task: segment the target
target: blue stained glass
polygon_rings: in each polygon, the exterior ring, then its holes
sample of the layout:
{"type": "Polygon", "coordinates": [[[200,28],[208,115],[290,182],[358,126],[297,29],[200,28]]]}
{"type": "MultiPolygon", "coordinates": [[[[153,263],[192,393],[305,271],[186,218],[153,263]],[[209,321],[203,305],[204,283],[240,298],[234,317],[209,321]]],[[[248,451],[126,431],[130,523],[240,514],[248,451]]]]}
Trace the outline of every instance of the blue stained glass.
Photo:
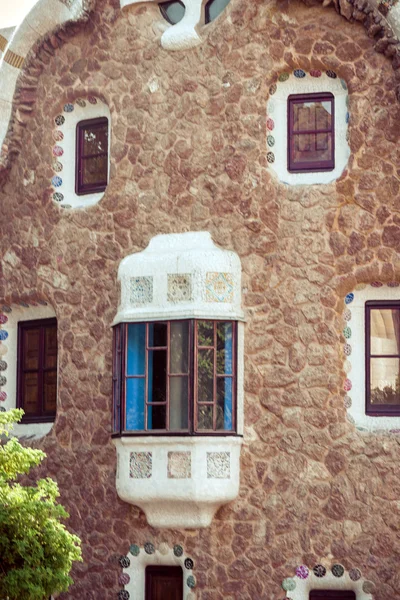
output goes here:
{"type": "Polygon", "coordinates": [[[126,430],[144,430],[145,424],[144,414],[145,398],[145,378],[133,378],[126,380],[126,430]]]}
{"type": "Polygon", "coordinates": [[[128,324],[127,360],[127,375],[145,375],[145,347],[146,325],[143,323],[128,324]]]}

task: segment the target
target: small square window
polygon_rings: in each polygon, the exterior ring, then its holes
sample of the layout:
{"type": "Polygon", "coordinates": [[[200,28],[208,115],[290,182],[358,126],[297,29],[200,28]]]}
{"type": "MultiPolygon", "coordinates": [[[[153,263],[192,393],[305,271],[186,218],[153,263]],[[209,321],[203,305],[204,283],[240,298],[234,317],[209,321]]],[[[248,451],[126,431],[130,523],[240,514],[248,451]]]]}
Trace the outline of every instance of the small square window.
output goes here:
{"type": "Polygon", "coordinates": [[[290,95],[288,99],[288,168],[289,172],[332,171],[335,166],[334,103],[334,97],[332,93],[325,93],[290,95]]]}
{"type": "Polygon", "coordinates": [[[183,600],[183,572],[181,567],[169,566],[147,566],[145,573],[145,600],[183,600]]]}
{"type": "Polygon", "coordinates": [[[372,301],[366,303],[366,404],[366,414],[371,415],[400,416],[400,303],[387,301],[377,302],[372,301]]]}
{"type": "Polygon", "coordinates": [[[46,319],[44,320],[18,322],[18,370],[17,389],[18,407],[23,409],[25,414],[21,422],[53,422],[56,414],[57,388],[57,326],[56,319],[46,319]]]}
{"type": "Polygon", "coordinates": [[[78,123],[76,133],[76,175],[75,190],[77,195],[81,195],[101,192],[105,190],[108,182],[108,118],[101,118],[88,120],[78,123]]]}
{"type": "Polygon", "coordinates": [[[356,596],[354,591],[346,590],[311,590],[309,596],[309,600],[356,600],[356,596]]]}

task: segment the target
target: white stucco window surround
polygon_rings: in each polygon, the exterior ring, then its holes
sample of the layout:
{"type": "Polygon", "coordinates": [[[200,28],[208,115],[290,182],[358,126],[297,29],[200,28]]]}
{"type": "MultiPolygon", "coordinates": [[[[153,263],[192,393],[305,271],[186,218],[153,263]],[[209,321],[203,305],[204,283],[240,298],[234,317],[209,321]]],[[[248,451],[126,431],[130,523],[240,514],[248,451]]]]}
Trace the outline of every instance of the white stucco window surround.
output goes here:
{"type": "Polygon", "coordinates": [[[311,569],[304,565],[297,566],[294,576],[285,578],[282,583],[282,587],[286,592],[286,596],[287,600],[309,600],[309,595],[312,590],[340,590],[353,591],[357,600],[374,600],[375,584],[371,581],[364,579],[360,570],[354,567],[347,571],[341,564],[335,564],[329,568],[321,564],[317,564],[311,569]]]}
{"type": "MultiPolygon", "coordinates": [[[[0,410],[8,410],[16,408],[17,402],[16,394],[17,390],[17,363],[18,341],[18,323],[21,321],[27,321],[52,318],[56,316],[54,309],[43,301],[31,303],[23,302],[19,304],[0,304],[0,410]]],[[[37,439],[42,437],[49,433],[53,425],[53,421],[52,422],[38,423],[16,424],[12,432],[18,436],[27,436],[33,439],[37,439]]]]}
{"type": "MultiPolygon", "coordinates": [[[[241,308],[241,264],[238,256],[234,253],[217,247],[208,232],[156,235],[145,250],[125,258],[120,264],[121,300],[114,324],[181,320],[191,319],[217,322],[238,321],[236,361],[230,359],[236,366],[236,416],[227,406],[225,397],[224,429],[209,433],[189,428],[186,433],[172,428],[158,432],[146,426],[138,428],[128,424],[128,413],[143,414],[133,391],[121,396],[121,405],[128,407],[114,422],[114,438],[118,461],[116,485],[119,496],[125,501],[140,506],[145,513],[150,525],[157,527],[192,528],[208,526],[219,507],[237,497],[239,490],[240,468],[240,453],[243,431],[243,312],[241,308]]],[[[170,391],[170,405],[176,413],[183,414],[188,401],[177,406],[176,391],[170,391]]]]}
{"type": "Polygon", "coordinates": [[[63,209],[80,209],[89,207],[98,203],[104,195],[105,191],[80,195],[76,194],[75,190],[76,176],[76,136],[77,126],[79,122],[105,117],[108,121],[108,182],[109,180],[109,170],[111,118],[108,106],[98,97],[90,95],[77,98],[73,101],[65,103],[59,113],[54,114],[53,121],[53,130],[52,134],[53,142],[52,150],[53,174],[51,181],[53,201],[63,209]]]}
{"type": "Polygon", "coordinates": [[[296,69],[292,72],[286,72],[279,75],[277,82],[270,86],[270,97],[267,104],[266,139],[266,154],[269,165],[281,182],[291,185],[327,184],[340,177],[347,164],[350,154],[350,150],[348,142],[348,127],[349,119],[347,86],[344,80],[339,78],[335,72],[330,70],[322,71],[317,69],[307,72],[301,69],[296,69]],[[297,173],[289,172],[288,167],[288,99],[291,94],[314,94],[327,92],[334,95],[334,126],[335,136],[334,169],[329,171],[310,171],[297,173]]]}
{"type": "Polygon", "coordinates": [[[366,357],[365,306],[368,301],[400,301],[400,284],[396,282],[383,283],[378,281],[370,284],[359,284],[354,291],[345,296],[345,308],[343,314],[343,334],[345,342],[343,347],[345,379],[344,388],[346,395],[344,400],[348,414],[348,418],[360,431],[380,431],[384,430],[396,433],[400,432],[400,416],[372,416],[366,414],[366,357]]]}
{"type": "Polygon", "coordinates": [[[195,592],[196,582],[195,570],[196,566],[192,558],[186,554],[183,547],[178,543],[171,547],[165,542],[158,544],[156,543],[146,542],[143,547],[135,544],[131,544],[129,554],[120,557],[120,563],[123,569],[123,573],[120,577],[120,582],[125,588],[119,592],[118,597],[122,600],[128,598],[131,600],[145,600],[145,572],[147,566],[160,566],[181,567],[183,576],[183,600],[195,600],[196,596],[195,592]]]}

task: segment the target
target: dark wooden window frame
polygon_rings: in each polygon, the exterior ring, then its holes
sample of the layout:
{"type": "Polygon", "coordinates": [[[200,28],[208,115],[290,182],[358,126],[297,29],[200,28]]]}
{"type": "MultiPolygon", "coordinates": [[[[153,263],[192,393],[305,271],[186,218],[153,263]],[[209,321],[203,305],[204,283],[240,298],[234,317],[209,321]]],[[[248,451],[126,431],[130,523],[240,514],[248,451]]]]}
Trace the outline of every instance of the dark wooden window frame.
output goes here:
{"type": "Polygon", "coordinates": [[[311,590],[309,596],[309,600],[356,600],[356,595],[354,591],[350,590],[311,590]]]}
{"type": "Polygon", "coordinates": [[[106,189],[108,182],[108,173],[107,175],[107,180],[85,185],[82,180],[83,166],[83,162],[85,159],[103,156],[107,156],[107,171],[108,169],[108,147],[106,152],[100,152],[95,154],[87,155],[83,155],[84,142],[83,138],[84,132],[89,126],[99,129],[105,125],[108,129],[108,118],[106,117],[97,118],[81,121],[76,125],[76,150],[75,157],[76,161],[75,172],[75,193],[78,195],[86,195],[92,193],[97,193],[102,192],[106,189]]]}
{"type": "MultiPolygon", "coordinates": [[[[173,435],[223,436],[236,435],[237,423],[237,322],[226,320],[200,319],[183,319],[179,321],[189,321],[189,338],[188,409],[188,430],[169,430],[169,397],[167,384],[166,417],[167,430],[148,429],[135,431],[125,429],[126,415],[126,381],[130,378],[139,378],[139,376],[126,376],[127,360],[128,322],[114,326],[113,354],[113,437],[147,435],[173,435]],[[198,402],[197,360],[198,349],[214,349],[214,377],[213,402],[198,402]],[[217,323],[232,323],[233,342],[232,347],[232,375],[226,374],[216,374],[216,331],[217,323]],[[217,380],[222,377],[232,377],[232,430],[216,430],[217,380]],[[214,345],[209,347],[197,346],[197,328],[195,324],[199,321],[208,321],[214,323],[214,345]],[[197,410],[198,405],[213,405],[213,429],[197,429],[197,410]]],[[[147,427],[147,406],[151,405],[147,399],[147,375],[145,375],[145,422],[147,427]]],[[[148,353],[151,348],[148,344],[148,337],[149,325],[156,322],[146,322],[146,364],[148,353]]],[[[171,321],[158,321],[159,322],[168,324],[168,341],[171,321]]],[[[169,347],[167,346],[168,355],[167,360],[169,364],[169,347]]],[[[182,374],[173,374],[168,377],[179,376],[182,374]]]]}
{"type": "Polygon", "coordinates": [[[51,422],[55,421],[56,411],[45,413],[43,403],[44,399],[43,390],[43,378],[46,371],[55,369],[47,369],[43,366],[44,354],[44,332],[46,327],[57,326],[57,318],[43,319],[18,322],[17,376],[17,408],[24,409],[23,386],[22,384],[24,371],[23,366],[23,356],[24,352],[23,335],[25,330],[41,327],[40,339],[39,362],[39,367],[37,370],[39,374],[38,383],[38,395],[40,406],[40,410],[35,414],[24,415],[21,421],[23,423],[38,423],[51,422]]]}
{"type": "Polygon", "coordinates": [[[295,173],[331,171],[335,169],[335,108],[334,95],[329,92],[322,92],[311,94],[293,94],[288,97],[287,114],[288,141],[287,150],[288,171],[295,173]],[[331,125],[330,129],[318,130],[301,131],[294,132],[294,114],[293,105],[305,102],[304,101],[315,102],[326,101],[330,101],[332,106],[331,125]],[[332,137],[332,160],[309,162],[298,162],[294,163],[293,156],[294,139],[296,135],[303,134],[317,134],[320,133],[330,133],[332,137]]]}
{"type": "Polygon", "coordinates": [[[183,569],[179,566],[170,566],[152,565],[146,567],[145,572],[145,600],[155,600],[152,587],[153,582],[153,578],[159,575],[165,576],[171,579],[177,580],[179,591],[180,596],[175,599],[178,600],[183,600],[183,569]]]}
{"type": "Polygon", "coordinates": [[[370,371],[371,367],[370,362],[370,358],[399,358],[400,361],[400,355],[371,355],[371,310],[380,308],[385,309],[392,309],[400,311],[400,301],[369,301],[365,303],[365,374],[366,396],[366,414],[370,416],[400,416],[400,405],[371,404],[370,399],[370,371]]]}

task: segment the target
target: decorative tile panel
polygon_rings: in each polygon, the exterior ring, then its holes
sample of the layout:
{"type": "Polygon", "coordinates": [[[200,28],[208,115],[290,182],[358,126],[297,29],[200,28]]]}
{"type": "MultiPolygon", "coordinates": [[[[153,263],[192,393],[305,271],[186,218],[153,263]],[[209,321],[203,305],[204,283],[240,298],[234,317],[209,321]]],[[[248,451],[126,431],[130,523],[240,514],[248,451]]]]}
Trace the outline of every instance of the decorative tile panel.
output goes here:
{"type": "Polygon", "coordinates": [[[318,563],[314,568],[310,568],[305,565],[298,566],[295,571],[295,576],[291,577],[287,577],[283,580],[281,585],[286,594],[285,600],[303,600],[309,597],[310,591],[314,589],[335,590],[342,590],[348,588],[352,589],[355,593],[357,600],[372,600],[375,589],[374,583],[363,579],[359,570],[354,568],[350,569],[347,575],[343,566],[339,564],[335,564],[328,568],[318,563]],[[339,582],[338,579],[348,576],[353,583],[350,586],[343,581],[339,582]]]}
{"type": "Polygon", "coordinates": [[[168,285],[167,298],[169,302],[177,303],[182,302],[187,302],[192,300],[192,295],[191,274],[168,274],[168,285]]]}
{"type": "Polygon", "coordinates": [[[146,277],[142,276],[140,277],[135,277],[130,279],[130,303],[133,305],[140,305],[144,304],[151,303],[153,299],[153,277],[146,277]]]}
{"type": "Polygon", "coordinates": [[[206,276],[206,301],[211,302],[228,303],[233,302],[234,283],[232,275],[229,273],[224,273],[208,272],[206,276]]]}
{"type": "Polygon", "coordinates": [[[151,478],[152,474],[152,452],[131,452],[130,455],[130,477],[136,479],[147,479],[151,478]]]}
{"type": "Polygon", "coordinates": [[[230,452],[207,452],[207,478],[222,479],[230,479],[230,452]]]}
{"type": "Polygon", "coordinates": [[[191,478],[191,453],[187,451],[172,451],[168,453],[168,478],[177,479],[186,479],[191,478]]]}

